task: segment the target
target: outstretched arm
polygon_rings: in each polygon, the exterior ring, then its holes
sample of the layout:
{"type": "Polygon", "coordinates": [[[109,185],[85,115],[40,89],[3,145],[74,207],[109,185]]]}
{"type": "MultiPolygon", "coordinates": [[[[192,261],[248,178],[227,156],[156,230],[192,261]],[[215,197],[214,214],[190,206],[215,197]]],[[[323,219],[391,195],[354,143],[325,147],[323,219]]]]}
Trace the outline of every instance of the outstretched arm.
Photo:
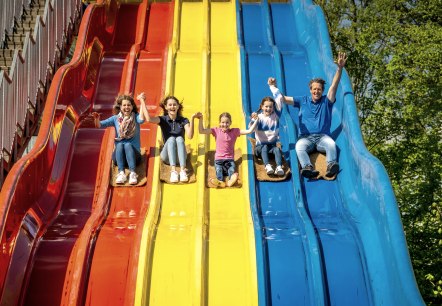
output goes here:
{"type": "Polygon", "coordinates": [[[331,85],[327,94],[327,98],[332,102],[335,102],[336,98],[336,94],[338,86],[342,73],[342,71],[346,63],[347,57],[346,53],[340,52],[339,52],[337,61],[336,62],[338,66],[338,68],[336,72],[331,85]]]}
{"type": "Polygon", "coordinates": [[[99,128],[101,127],[100,118],[100,114],[96,112],[92,112],[91,114],[93,118],[94,124],[95,127],[99,128]]]}
{"type": "Polygon", "coordinates": [[[259,120],[257,120],[257,117],[250,125],[249,123],[249,128],[246,130],[240,130],[240,135],[244,135],[252,133],[256,128],[257,124],[259,120]]]}
{"type": "Polygon", "coordinates": [[[159,124],[160,122],[160,118],[156,116],[154,117],[150,117],[146,107],[145,102],[146,97],[144,91],[137,96],[137,100],[139,100],[140,101],[140,118],[144,119],[141,116],[143,116],[146,121],[152,123],[159,124]]]}

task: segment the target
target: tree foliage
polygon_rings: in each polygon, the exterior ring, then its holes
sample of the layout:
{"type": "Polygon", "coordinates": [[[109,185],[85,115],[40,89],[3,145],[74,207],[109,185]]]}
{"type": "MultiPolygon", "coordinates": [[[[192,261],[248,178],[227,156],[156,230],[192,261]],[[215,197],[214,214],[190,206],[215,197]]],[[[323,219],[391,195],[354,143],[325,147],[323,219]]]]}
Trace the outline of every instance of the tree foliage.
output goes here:
{"type": "Polygon", "coordinates": [[[402,219],[416,278],[423,298],[428,305],[442,305],[442,186],[441,182],[442,160],[442,0],[316,0],[315,3],[321,6],[325,14],[329,29],[334,55],[339,49],[350,54],[346,68],[353,82],[355,97],[359,113],[362,132],[368,149],[382,161],[389,174],[402,215],[402,219]]]}

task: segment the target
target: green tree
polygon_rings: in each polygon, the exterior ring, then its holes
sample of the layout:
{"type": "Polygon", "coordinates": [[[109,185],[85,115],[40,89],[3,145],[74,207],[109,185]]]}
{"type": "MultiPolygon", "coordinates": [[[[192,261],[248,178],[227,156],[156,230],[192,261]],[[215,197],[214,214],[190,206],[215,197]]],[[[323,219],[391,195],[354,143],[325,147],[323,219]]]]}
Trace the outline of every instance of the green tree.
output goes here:
{"type": "Polygon", "coordinates": [[[334,54],[339,50],[347,51],[350,56],[346,68],[353,82],[355,98],[358,107],[362,132],[368,149],[381,160],[389,174],[402,215],[402,219],[416,278],[423,298],[428,305],[442,305],[442,186],[441,182],[442,164],[442,72],[442,0],[359,0],[317,0],[314,2],[322,7],[327,21],[334,54]]]}

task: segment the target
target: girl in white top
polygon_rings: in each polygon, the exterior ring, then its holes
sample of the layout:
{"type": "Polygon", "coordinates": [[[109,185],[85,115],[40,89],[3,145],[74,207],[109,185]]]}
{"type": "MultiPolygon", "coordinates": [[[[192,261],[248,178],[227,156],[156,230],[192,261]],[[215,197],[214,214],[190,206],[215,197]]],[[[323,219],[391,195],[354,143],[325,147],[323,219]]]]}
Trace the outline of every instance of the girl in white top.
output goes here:
{"type": "Polygon", "coordinates": [[[284,176],[284,171],[282,168],[282,152],[277,143],[279,139],[279,120],[282,109],[282,97],[275,100],[271,97],[266,97],[262,99],[259,110],[251,114],[252,120],[249,125],[250,127],[257,119],[258,123],[255,132],[256,145],[255,150],[255,155],[262,158],[267,175],[275,174],[279,176],[284,176]],[[277,167],[274,170],[269,161],[269,153],[274,155],[277,167]]]}

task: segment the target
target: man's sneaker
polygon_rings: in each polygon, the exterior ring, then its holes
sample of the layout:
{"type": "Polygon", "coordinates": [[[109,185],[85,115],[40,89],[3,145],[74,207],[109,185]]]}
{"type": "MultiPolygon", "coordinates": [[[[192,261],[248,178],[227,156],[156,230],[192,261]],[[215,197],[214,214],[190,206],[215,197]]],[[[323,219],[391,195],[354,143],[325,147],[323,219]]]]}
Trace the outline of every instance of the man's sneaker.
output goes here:
{"type": "Polygon", "coordinates": [[[315,170],[312,165],[308,165],[301,169],[301,175],[307,178],[311,178],[315,177],[319,175],[319,171],[315,170]]]}
{"type": "Polygon", "coordinates": [[[124,171],[120,171],[118,174],[115,182],[117,183],[115,184],[124,184],[126,182],[127,178],[124,171]]]}
{"type": "Polygon", "coordinates": [[[267,174],[270,175],[274,173],[274,170],[270,164],[266,164],[268,165],[265,165],[265,169],[267,174]]]}
{"type": "Polygon", "coordinates": [[[178,176],[178,172],[174,170],[172,170],[170,174],[170,181],[171,183],[175,183],[178,182],[179,177],[178,176]]]}
{"type": "Polygon", "coordinates": [[[211,178],[210,181],[212,184],[218,187],[223,188],[225,187],[225,183],[224,182],[219,180],[216,178],[211,178]]]}
{"type": "Polygon", "coordinates": [[[227,186],[229,187],[233,186],[236,182],[238,178],[238,173],[233,173],[235,174],[232,174],[230,178],[227,182],[227,186]]]}
{"type": "Polygon", "coordinates": [[[328,164],[326,173],[326,177],[332,177],[336,174],[338,173],[339,169],[339,164],[336,162],[332,162],[328,164]]]}
{"type": "Polygon", "coordinates": [[[137,180],[138,176],[135,172],[130,172],[129,177],[129,184],[134,185],[138,184],[137,183],[137,180]]]}
{"type": "Polygon", "coordinates": [[[189,180],[188,177],[188,176],[185,170],[181,170],[179,174],[180,180],[180,182],[187,182],[189,180]]]}
{"type": "Polygon", "coordinates": [[[283,171],[282,166],[277,166],[276,171],[275,169],[275,174],[279,176],[283,176],[284,174],[284,169],[283,171]]]}

